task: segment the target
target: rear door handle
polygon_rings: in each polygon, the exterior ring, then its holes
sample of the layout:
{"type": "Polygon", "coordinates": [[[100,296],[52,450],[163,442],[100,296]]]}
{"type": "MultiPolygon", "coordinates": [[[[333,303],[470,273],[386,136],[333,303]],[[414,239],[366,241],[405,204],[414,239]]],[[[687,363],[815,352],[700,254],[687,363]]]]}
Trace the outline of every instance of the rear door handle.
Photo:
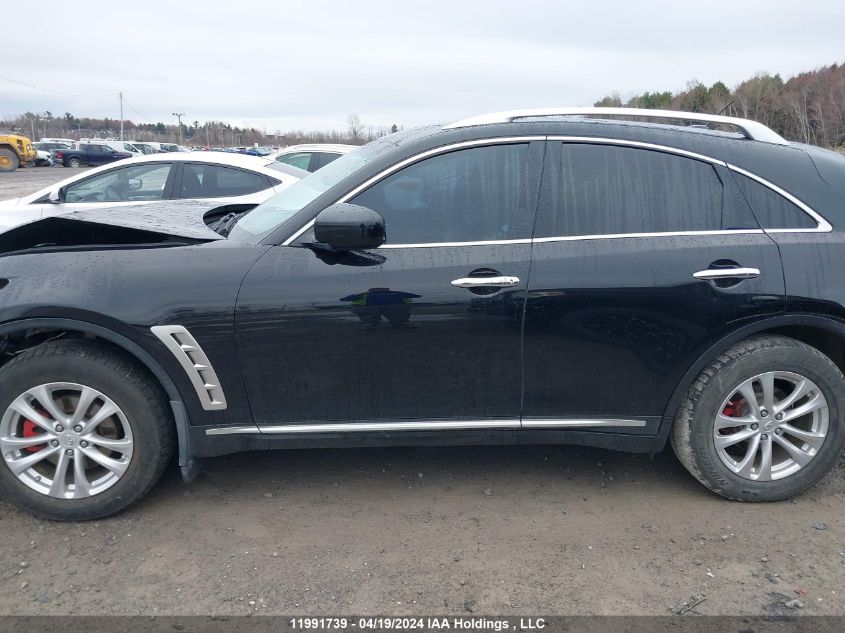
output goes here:
{"type": "Polygon", "coordinates": [[[715,268],[702,270],[694,273],[693,277],[697,279],[704,280],[737,279],[751,279],[760,276],[761,272],[758,268],[735,267],[737,268],[715,268]]]}
{"type": "Polygon", "coordinates": [[[463,288],[500,288],[517,286],[520,282],[519,278],[514,276],[489,276],[487,277],[468,277],[456,279],[450,282],[452,286],[463,288]]]}

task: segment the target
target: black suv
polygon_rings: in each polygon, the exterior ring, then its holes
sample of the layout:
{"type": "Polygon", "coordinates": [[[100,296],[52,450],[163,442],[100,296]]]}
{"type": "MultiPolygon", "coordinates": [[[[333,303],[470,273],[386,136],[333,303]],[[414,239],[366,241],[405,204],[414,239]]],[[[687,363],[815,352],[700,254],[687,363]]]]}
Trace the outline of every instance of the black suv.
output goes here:
{"type": "Polygon", "coordinates": [[[660,451],[668,439],[685,467],[708,488],[732,500],[782,500],[811,486],[833,466],[845,443],[845,282],[845,156],[791,143],[753,121],[687,113],[614,109],[554,109],[501,113],[389,135],[338,159],[253,210],[229,209],[225,217],[186,205],[76,213],[42,220],[0,235],[0,495],[43,518],[74,520],[107,516],[143,496],[157,480],[175,451],[186,480],[195,475],[199,458],[252,449],[409,444],[571,443],[647,453],[660,451]]]}

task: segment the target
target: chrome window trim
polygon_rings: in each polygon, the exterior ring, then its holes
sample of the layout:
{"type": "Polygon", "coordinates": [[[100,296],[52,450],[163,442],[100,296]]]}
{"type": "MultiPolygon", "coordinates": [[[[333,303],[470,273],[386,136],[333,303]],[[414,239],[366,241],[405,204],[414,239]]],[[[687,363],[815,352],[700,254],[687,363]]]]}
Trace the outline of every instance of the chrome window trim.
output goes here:
{"type": "Polygon", "coordinates": [[[547,141],[558,141],[570,143],[611,145],[650,150],[673,154],[713,164],[728,167],[726,162],[712,157],[687,150],[651,143],[645,142],[604,137],[593,137],[562,135],[552,135],[547,137],[547,141]]]}
{"type": "MultiPolygon", "coordinates": [[[[489,145],[538,141],[555,141],[575,143],[609,145],[656,151],[672,154],[721,166],[750,178],[784,197],[810,216],[817,224],[817,228],[773,229],[735,229],[704,231],[651,232],[532,238],[521,238],[509,240],[490,240],[480,241],[384,244],[378,249],[401,249],[447,247],[481,246],[609,239],[732,235],[755,235],[765,233],[812,233],[832,231],[832,227],[825,218],[794,196],[771,182],[748,171],[719,159],[687,150],[651,143],[601,137],[552,135],[548,136],[526,136],[498,137],[461,142],[430,149],[408,158],[378,173],[340,198],[335,202],[346,202],[367,188],[406,166],[433,156],[464,148],[489,145]]],[[[281,244],[287,247],[314,225],[316,219],[311,219],[281,244]]]]}
{"type": "Polygon", "coordinates": [[[576,241],[660,237],[660,238],[714,236],[723,235],[758,235],[766,233],[761,229],[734,229],[732,230],[699,231],[658,232],[650,233],[612,234],[573,236],[562,236],[525,239],[470,242],[455,242],[381,245],[378,249],[404,249],[444,247],[486,246],[493,245],[526,244],[536,244],[554,242],[576,241]]]}
{"type": "Polygon", "coordinates": [[[256,426],[240,426],[208,428],[205,432],[207,436],[241,434],[288,434],[409,431],[501,429],[544,428],[548,429],[561,428],[624,427],[646,427],[646,421],[633,419],[550,419],[529,419],[522,422],[518,419],[464,420],[424,420],[400,422],[362,422],[274,425],[260,427],[256,426]]]}

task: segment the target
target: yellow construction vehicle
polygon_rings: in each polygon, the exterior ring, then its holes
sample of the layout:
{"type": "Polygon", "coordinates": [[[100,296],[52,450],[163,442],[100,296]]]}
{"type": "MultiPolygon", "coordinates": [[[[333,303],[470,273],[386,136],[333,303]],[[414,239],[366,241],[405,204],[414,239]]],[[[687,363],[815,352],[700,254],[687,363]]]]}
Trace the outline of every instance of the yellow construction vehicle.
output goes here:
{"type": "Polygon", "coordinates": [[[37,158],[37,152],[29,138],[15,133],[0,131],[0,172],[7,172],[16,170],[21,165],[26,166],[33,164],[37,158]]]}

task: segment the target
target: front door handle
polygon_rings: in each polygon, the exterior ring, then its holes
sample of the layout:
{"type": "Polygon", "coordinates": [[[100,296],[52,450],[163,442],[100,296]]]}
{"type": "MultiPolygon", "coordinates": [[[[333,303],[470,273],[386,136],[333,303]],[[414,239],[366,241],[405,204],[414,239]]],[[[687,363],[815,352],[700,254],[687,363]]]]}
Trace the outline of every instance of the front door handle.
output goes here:
{"type": "Polygon", "coordinates": [[[700,271],[694,273],[692,277],[702,280],[714,280],[735,279],[739,280],[756,278],[762,273],[758,268],[742,267],[736,267],[734,268],[713,268],[700,271]]]}
{"type": "Polygon", "coordinates": [[[486,277],[468,277],[456,279],[450,282],[452,286],[463,288],[500,288],[517,286],[520,282],[519,278],[514,276],[488,276],[486,277]]]}

